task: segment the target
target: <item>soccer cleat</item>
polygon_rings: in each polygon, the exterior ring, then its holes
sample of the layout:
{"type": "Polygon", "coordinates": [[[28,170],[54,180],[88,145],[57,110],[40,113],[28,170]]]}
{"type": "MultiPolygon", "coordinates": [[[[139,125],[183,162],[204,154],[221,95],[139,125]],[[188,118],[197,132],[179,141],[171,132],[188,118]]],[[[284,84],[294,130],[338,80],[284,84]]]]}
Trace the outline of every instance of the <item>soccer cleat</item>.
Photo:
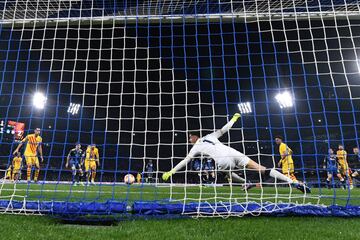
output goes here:
{"type": "Polygon", "coordinates": [[[247,182],[249,183],[245,183],[242,187],[243,192],[244,191],[248,191],[252,188],[256,187],[256,184],[254,184],[250,182],[247,182]]]}
{"type": "Polygon", "coordinates": [[[350,186],[349,186],[350,191],[351,190],[355,187],[351,184],[350,186]]]}
{"type": "Polygon", "coordinates": [[[91,185],[96,185],[94,181],[95,180],[91,180],[91,185]]]}
{"type": "Polygon", "coordinates": [[[297,189],[304,193],[311,193],[311,192],[310,188],[306,186],[306,185],[302,183],[303,184],[298,183],[295,185],[297,189]]]}
{"type": "Polygon", "coordinates": [[[80,185],[83,186],[84,186],[84,183],[83,182],[79,182],[80,185]]]}
{"type": "Polygon", "coordinates": [[[73,186],[77,186],[77,183],[75,182],[74,181],[73,186]]]}

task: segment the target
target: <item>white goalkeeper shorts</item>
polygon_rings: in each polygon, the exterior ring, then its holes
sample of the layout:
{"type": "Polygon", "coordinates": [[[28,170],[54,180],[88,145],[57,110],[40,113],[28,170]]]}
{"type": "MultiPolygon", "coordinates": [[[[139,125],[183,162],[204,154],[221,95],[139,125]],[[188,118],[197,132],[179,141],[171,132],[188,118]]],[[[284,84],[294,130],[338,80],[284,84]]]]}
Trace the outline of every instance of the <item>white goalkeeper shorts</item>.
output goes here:
{"type": "Polygon", "coordinates": [[[248,165],[248,164],[251,159],[242,153],[234,149],[231,148],[226,152],[226,156],[219,157],[218,159],[214,159],[216,162],[219,170],[239,169],[241,169],[248,165]]]}

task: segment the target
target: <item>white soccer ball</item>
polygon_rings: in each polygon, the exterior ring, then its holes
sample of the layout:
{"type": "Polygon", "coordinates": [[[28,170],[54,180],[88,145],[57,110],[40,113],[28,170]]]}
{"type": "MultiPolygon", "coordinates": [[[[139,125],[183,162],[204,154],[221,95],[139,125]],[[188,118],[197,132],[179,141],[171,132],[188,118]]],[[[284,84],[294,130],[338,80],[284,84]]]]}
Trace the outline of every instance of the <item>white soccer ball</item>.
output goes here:
{"type": "Polygon", "coordinates": [[[129,184],[129,185],[134,183],[135,182],[135,178],[132,174],[129,174],[125,175],[124,179],[124,183],[129,184]]]}

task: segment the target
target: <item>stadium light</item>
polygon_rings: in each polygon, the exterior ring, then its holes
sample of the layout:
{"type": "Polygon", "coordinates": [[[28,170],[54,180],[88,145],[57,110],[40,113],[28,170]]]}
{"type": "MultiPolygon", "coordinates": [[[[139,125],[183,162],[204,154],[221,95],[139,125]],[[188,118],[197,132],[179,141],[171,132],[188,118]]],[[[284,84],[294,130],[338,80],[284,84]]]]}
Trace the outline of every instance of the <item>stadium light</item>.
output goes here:
{"type": "Polygon", "coordinates": [[[241,114],[251,113],[252,111],[251,103],[249,102],[245,102],[243,103],[239,103],[238,106],[239,110],[241,114]]]}
{"type": "Polygon", "coordinates": [[[281,109],[284,108],[288,108],[293,107],[293,103],[294,101],[292,96],[289,92],[285,91],[287,92],[280,93],[275,96],[275,98],[279,105],[281,109]]]}
{"type": "Polygon", "coordinates": [[[38,92],[34,94],[33,99],[33,106],[38,109],[44,109],[47,99],[43,93],[39,92],[38,92]]]}
{"type": "Polygon", "coordinates": [[[74,103],[70,103],[70,104],[67,111],[69,113],[72,115],[74,115],[78,114],[79,110],[81,106],[80,104],[74,103]]]}

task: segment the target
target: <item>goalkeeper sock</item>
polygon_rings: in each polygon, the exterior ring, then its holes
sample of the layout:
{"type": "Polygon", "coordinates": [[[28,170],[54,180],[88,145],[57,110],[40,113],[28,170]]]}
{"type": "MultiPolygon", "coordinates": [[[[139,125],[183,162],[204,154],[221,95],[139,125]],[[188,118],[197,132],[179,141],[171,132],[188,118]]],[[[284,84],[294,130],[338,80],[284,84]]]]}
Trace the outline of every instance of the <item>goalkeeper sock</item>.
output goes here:
{"type": "Polygon", "coordinates": [[[274,178],[286,182],[290,184],[294,183],[292,179],[288,177],[274,169],[269,170],[267,169],[266,168],[264,175],[265,177],[269,176],[274,178]]]}
{"type": "Polygon", "coordinates": [[[27,181],[30,181],[31,179],[30,180],[31,176],[31,167],[28,167],[27,170],[27,181]]]}
{"type": "Polygon", "coordinates": [[[37,181],[38,179],[39,174],[40,170],[38,169],[36,169],[35,172],[34,181],[37,181]]]}
{"type": "Polygon", "coordinates": [[[96,172],[94,172],[96,171],[92,172],[91,177],[91,181],[94,181],[95,180],[96,172]]]}
{"type": "Polygon", "coordinates": [[[241,183],[245,183],[246,181],[247,180],[241,177],[235,173],[231,173],[231,179],[236,182],[241,183]]]}

